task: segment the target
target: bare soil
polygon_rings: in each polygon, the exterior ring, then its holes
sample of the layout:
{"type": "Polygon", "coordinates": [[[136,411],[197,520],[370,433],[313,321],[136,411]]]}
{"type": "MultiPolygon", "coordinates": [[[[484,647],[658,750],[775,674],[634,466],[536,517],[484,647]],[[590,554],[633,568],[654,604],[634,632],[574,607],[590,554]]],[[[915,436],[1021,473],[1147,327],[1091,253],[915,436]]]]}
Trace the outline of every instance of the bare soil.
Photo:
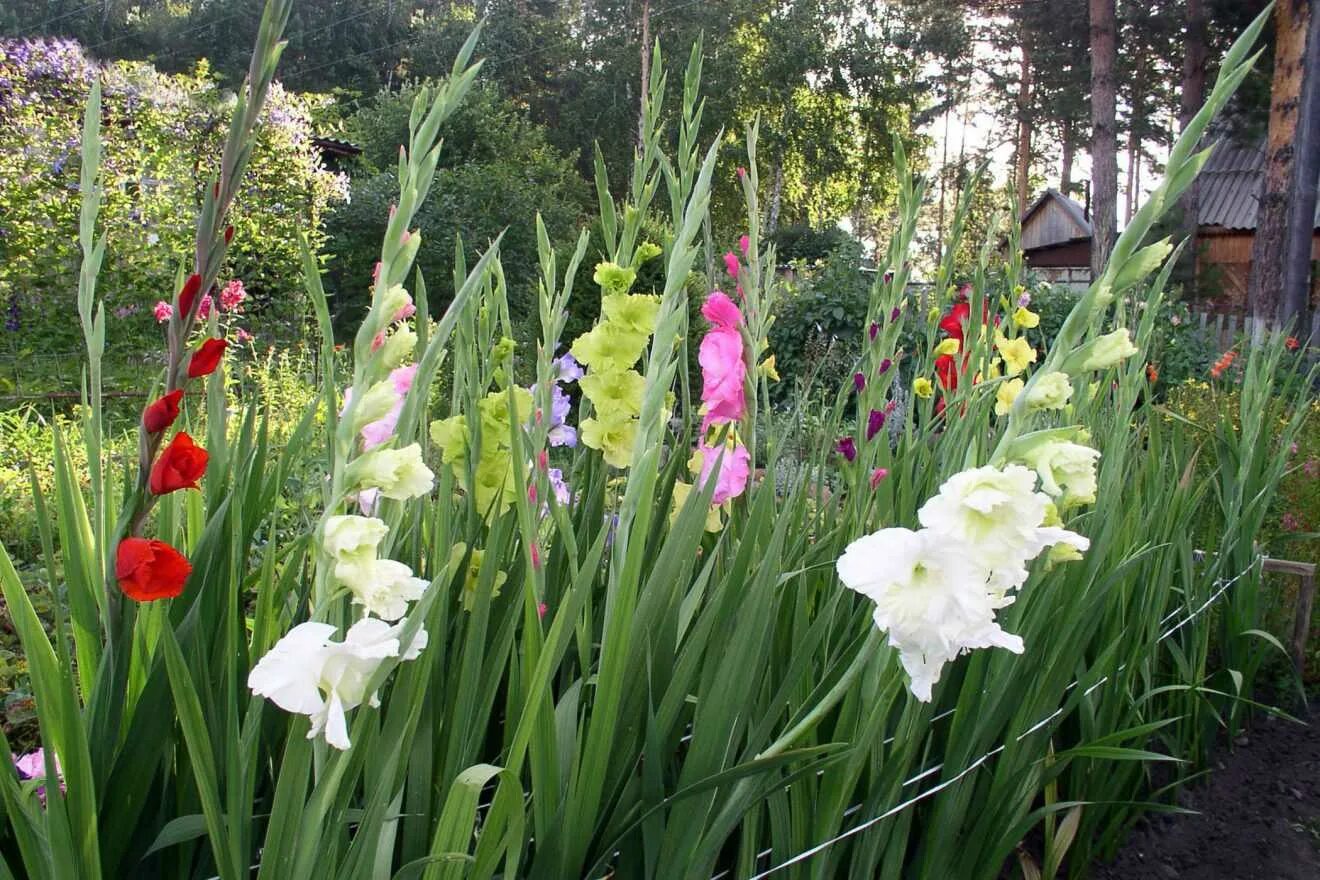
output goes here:
{"type": "Polygon", "coordinates": [[[1272,716],[1258,717],[1249,733],[1221,752],[1208,779],[1183,791],[1179,804],[1197,811],[1197,815],[1154,815],[1138,824],[1112,864],[1095,866],[1094,880],[1320,880],[1320,711],[1313,707],[1309,715],[1298,715],[1311,723],[1306,726],[1272,716]]]}

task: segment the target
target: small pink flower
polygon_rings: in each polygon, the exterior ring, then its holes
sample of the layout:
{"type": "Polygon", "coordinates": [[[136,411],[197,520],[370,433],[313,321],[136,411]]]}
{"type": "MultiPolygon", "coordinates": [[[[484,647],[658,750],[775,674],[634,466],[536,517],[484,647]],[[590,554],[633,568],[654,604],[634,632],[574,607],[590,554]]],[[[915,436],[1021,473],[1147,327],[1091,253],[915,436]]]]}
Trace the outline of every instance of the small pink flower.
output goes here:
{"type": "Polygon", "coordinates": [[[254,335],[244,328],[239,327],[236,331],[236,338],[241,342],[249,342],[255,339],[254,335]]]}
{"type": "Polygon", "coordinates": [[[739,238],[739,246],[744,258],[748,257],[750,246],[750,241],[749,236],[744,234],[739,238]]]}
{"type": "Polygon", "coordinates": [[[747,174],[747,170],[743,167],[739,166],[736,170],[737,171],[737,175],[740,181],[745,179],[747,174]]]}
{"type": "Polygon", "coordinates": [[[534,505],[536,503],[538,495],[535,483],[529,483],[527,489],[527,494],[529,502],[534,505]]]}
{"type": "Polygon", "coordinates": [[[543,449],[538,454],[537,460],[538,466],[543,471],[547,469],[548,465],[548,455],[547,451],[543,449]]]}
{"type": "Polygon", "coordinates": [[[198,316],[200,320],[207,320],[211,313],[213,305],[213,300],[209,293],[203,296],[198,309],[198,316]]]}
{"type": "Polygon", "coordinates": [[[1306,475],[1313,478],[1320,474],[1320,459],[1311,456],[1303,465],[1303,470],[1306,475]]]}
{"type": "Polygon", "coordinates": [[[543,602],[539,602],[537,608],[538,618],[543,619],[547,612],[548,608],[547,604],[543,602]]]}
{"type": "Polygon", "coordinates": [[[1289,512],[1283,514],[1281,521],[1282,528],[1287,531],[1299,531],[1301,527],[1301,522],[1293,513],[1289,512]]]}
{"type": "Polygon", "coordinates": [[[871,473],[869,482],[872,490],[876,489],[880,483],[888,476],[888,469],[881,467],[877,467],[871,473]]]}
{"type": "Polygon", "coordinates": [[[530,553],[533,566],[535,570],[540,570],[541,566],[541,559],[538,546],[535,542],[530,545],[530,553]]]}
{"type": "Polygon", "coordinates": [[[237,278],[227,283],[220,293],[220,308],[224,311],[239,311],[242,303],[247,297],[243,282],[237,278]]]}
{"type": "Polygon", "coordinates": [[[153,309],[153,314],[158,323],[163,323],[171,319],[174,313],[173,305],[163,300],[157,302],[153,309]]]}

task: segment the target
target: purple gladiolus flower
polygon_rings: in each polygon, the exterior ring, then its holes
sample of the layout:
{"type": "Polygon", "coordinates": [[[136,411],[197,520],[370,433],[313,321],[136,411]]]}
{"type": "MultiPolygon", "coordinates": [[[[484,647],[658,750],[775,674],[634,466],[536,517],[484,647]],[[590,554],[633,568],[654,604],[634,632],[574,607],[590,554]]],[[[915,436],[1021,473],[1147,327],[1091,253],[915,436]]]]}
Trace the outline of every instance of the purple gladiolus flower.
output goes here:
{"type": "Polygon", "coordinates": [[[872,342],[876,340],[881,326],[876,322],[871,322],[869,329],[869,337],[872,342]]]}
{"type": "Polygon", "coordinates": [[[851,462],[855,460],[857,452],[855,443],[852,437],[843,437],[838,440],[837,445],[838,452],[844,456],[847,461],[851,462]]]}
{"type": "Polygon", "coordinates": [[[859,371],[854,374],[853,379],[855,390],[859,393],[865,389],[866,383],[865,375],[859,371]]]}
{"type": "Polygon", "coordinates": [[[901,311],[899,307],[894,307],[890,314],[890,321],[896,321],[900,317],[901,311]]]}
{"type": "Polygon", "coordinates": [[[892,361],[888,358],[884,358],[881,363],[879,367],[879,373],[882,375],[890,369],[892,365],[892,361]]]}
{"type": "Polygon", "coordinates": [[[868,419],[866,437],[868,441],[872,440],[883,428],[885,423],[885,416],[884,412],[880,410],[872,409],[869,414],[868,419]]]}
{"type": "Polygon", "coordinates": [[[567,353],[551,362],[556,371],[556,381],[563,383],[577,381],[583,377],[584,373],[579,364],[571,354],[567,353]]]}
{"type": "Polygon", "coordinates": [[[551,386],[551,423],[547,436],[548,441],[551,446],[562,446],[575,447],[577,442],[577,430],[565,422],[571,410],[571,399],[562,390],[558,384],[551,386]]]}

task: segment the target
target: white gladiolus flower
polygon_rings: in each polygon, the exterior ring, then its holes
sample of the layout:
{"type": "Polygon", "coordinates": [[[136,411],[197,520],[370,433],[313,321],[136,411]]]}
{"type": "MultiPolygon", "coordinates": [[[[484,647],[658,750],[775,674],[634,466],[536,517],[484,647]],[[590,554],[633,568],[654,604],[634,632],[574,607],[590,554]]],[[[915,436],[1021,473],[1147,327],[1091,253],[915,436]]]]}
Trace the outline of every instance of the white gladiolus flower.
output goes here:
{"type": "Polygon", "coordinates": [[[1056,371],[1040,375],[1036,380],[1029,393],[1027,404],[1029,410],[1038,410],[1061,409],[1069,402],[1073,391],[1071,379],[1066,373],[1056,371]]]}
{"type": "MultiPolygon", "coordinates": [[[[330,624],[307,622],[294,627],[258,662],[249,675],[249,688],[289,712],[308,715],[311,720],[310,739],[324,732],[327,743],[341,750],[350,748],[346,712],[365,702],[373,706],[379,705],[376,694],[366,694],[367,682],[385,658],[401,656],[399,639],[404,622],[392,625],[374,618],[365,618],[351,626],[342,642],[330,641],[337,630],[330,624]]],[[[420,630],[402,653],[401,660],[415,659],[426,646],[427,634],[420,630]]]]}
{"type": "Polygon", "coordinates": [[[1020,654],[1024,648],[1021,638],[1003,630],[995,620],[996,611],[1014,601],[1012,594],[1030,575],[1025,565],[1048,548],[1086,550],[1088,540],[1058,526],[1057,513],[1046,495],[1036,490],[1036,475],[1018,464],[1001,469],[985,466],[951,476],[918,513],[924,529],[886,528],[851,543],[836,564],[843,584],[875,601],[874,619],[877,627],[888,633],[890,644],[899,650],[902,664],[911,679],[910,691],[919,699],[927,702],[944,666],[966,650],[999,646],[1020,654]]]}
{"type": "Polygon", "coordinates": [[[335,515],[325,521],[323,546],[327,554],[338,561],[359,560],[364,558],[373,559],[380,542],[388,532],[388,526],[380,519],[351,515],[335,515]]]}
{"type": "MultiPolygon", "coordinates": [[[[387,378],[371,386],[362,397],[354,412],[354,434],[365,426],[384,418],[394,406],[398,396],[392,381],[387,378]]],[[[346,398],[345,407],[347,408],[349,402],[346,398]]]]}
{"type": "Polygon", "coordinates": [[[351,482],[362,487],[378,489],[384,497],[403,500],[424,495],[431,491],[434,483],[434,473],[422,462],[420,444],[415,443],[398,450],[381,448],[375,449],[359,457],[349,468],[347,476],[351,482]]]}
{"type": "Polygon", "coordinates": [[[1064,507],[1094,503],[1096,499],[1097,479],[1096,466],[1101,452],[1085,445],[1069,442],[1047,442],[1027,451],[1023,456],[1026,463],[1035,468],[1040,477],[1041,487],[1052,498],[1061,498],[1060,504],[1064,507]]]}
{"type": "Polygon", "coordinates": [[[1020,637],[1004,632],[994,620],[994,604],[987,588],[988,571],[958,544],[929,529],[915,531],[889,527],[853,542],[836,564],[843,584],[875,601],[875,625],[888,633],[890,644],[899,649],[902,663],[911,678],[911,691],[921,701],[928,701],[944,665],[966,649],[1000,646],[1019,653],[1024,649],[1020,637]]]}
{"type": "Polygon", "coordinates": [[[407,565],[393,560],[383,559],[361,564],[347,563],[336,566],[336,577],[347,585],[353,594],[353,602],[363,606],[366,612],[388,621],[398,620],[407,613],[408,603],[421,598],[430,583],[425,579],[414,577],[412,571],[407,565]]]}

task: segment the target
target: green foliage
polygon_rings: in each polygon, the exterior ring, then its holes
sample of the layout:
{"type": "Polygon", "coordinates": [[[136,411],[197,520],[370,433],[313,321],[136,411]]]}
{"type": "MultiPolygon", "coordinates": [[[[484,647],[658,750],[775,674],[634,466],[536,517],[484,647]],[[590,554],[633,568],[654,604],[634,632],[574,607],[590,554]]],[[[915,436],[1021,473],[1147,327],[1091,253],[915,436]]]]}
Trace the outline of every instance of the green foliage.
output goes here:
{"type": "Polygon", "coordinates": [[[826,261],[834,252],[842,249],[855,240],[846,231],[839,227],[815,228],[800,224],[779,227],[770,238],[775,247],[777,260],[782,263],[803,262],[809,264],[826,261]]]}
{"type": "MultiPolygon", "coordinates": [[[[0,93],[0,278],[0,298],[11,320],[8,342],[18,341],[15,357],[72,356],[82,342],[68,280],[77,270],[79,124],[91,77],[103,80],[103,206],[112,242],[98,282],[116,355],[126,361],[158,341],[159,331],[151,310],[158,300],[172,300],[181,271],[192,272],[194,244],[192,215],[211,179],[229,123],[234,97],[218,86],[205,63],[189,74],[165,75],[144,64],[117,62],[101,68],[87,62],[78,46],[69,43],[0,41],[0,80],[13,84],[0,93]]],[[[325,99],[291,94],[276,86],[272,91],[244,184],[235,201],[235,231],[221,279],[241,278],[249,296],[244,308],[269,334],[285,336],[303,325],[305,302],[298,292],[300,265],[290,227],[301,227],[316,246],[322,242],[322,222],[326,207],[342,198],[346,180],[321,168],[308,117],[325,99]]]]}
{"type": "MultiPolygon", "coordinates": [[[[416,264],[431,281],[431,306],[437,314],[451,299],[456,236],[462,239],[465,260],[470,262],[502,233],[501,250],[505,256],[511,308],[521,317],[534,313],[537,247],[534,217],[539,213],[554,241],[567,239],[585,209],[586,188],[569,161],[548,143],[544,131],[491,89],[474,89],[470,102],[453,115],[442,146],[432,196],[417,215],[423,238],[416,264]]],[[[345,121],[348,134],[364,147],[362,168],[354,173],[351,200],[334,211],[327,221],[331,259],[327,280],[337,327],[355,326],[366,309],[373,268],[379,258],[380,242],[398,186],[395,171],[400,143],[406,142],[410,107],[421,86],[411,86],[396,93],[381,93],[345,121]]]]}
{"type": "Polygon", "coordinates": [[[777,368],[783,380],[775,386],[775,394],[782,399],[791,395],[797,381],[810,381],[817,388],[832,389],[840,386],[856,368],[866,334],[871,283],[876,275],[861,271],[861,249],[857,243],[848,241],[830,253],[820,266],[797,270],[783,298],[770,335],[770,349],[776,356],[777,368]]]}

